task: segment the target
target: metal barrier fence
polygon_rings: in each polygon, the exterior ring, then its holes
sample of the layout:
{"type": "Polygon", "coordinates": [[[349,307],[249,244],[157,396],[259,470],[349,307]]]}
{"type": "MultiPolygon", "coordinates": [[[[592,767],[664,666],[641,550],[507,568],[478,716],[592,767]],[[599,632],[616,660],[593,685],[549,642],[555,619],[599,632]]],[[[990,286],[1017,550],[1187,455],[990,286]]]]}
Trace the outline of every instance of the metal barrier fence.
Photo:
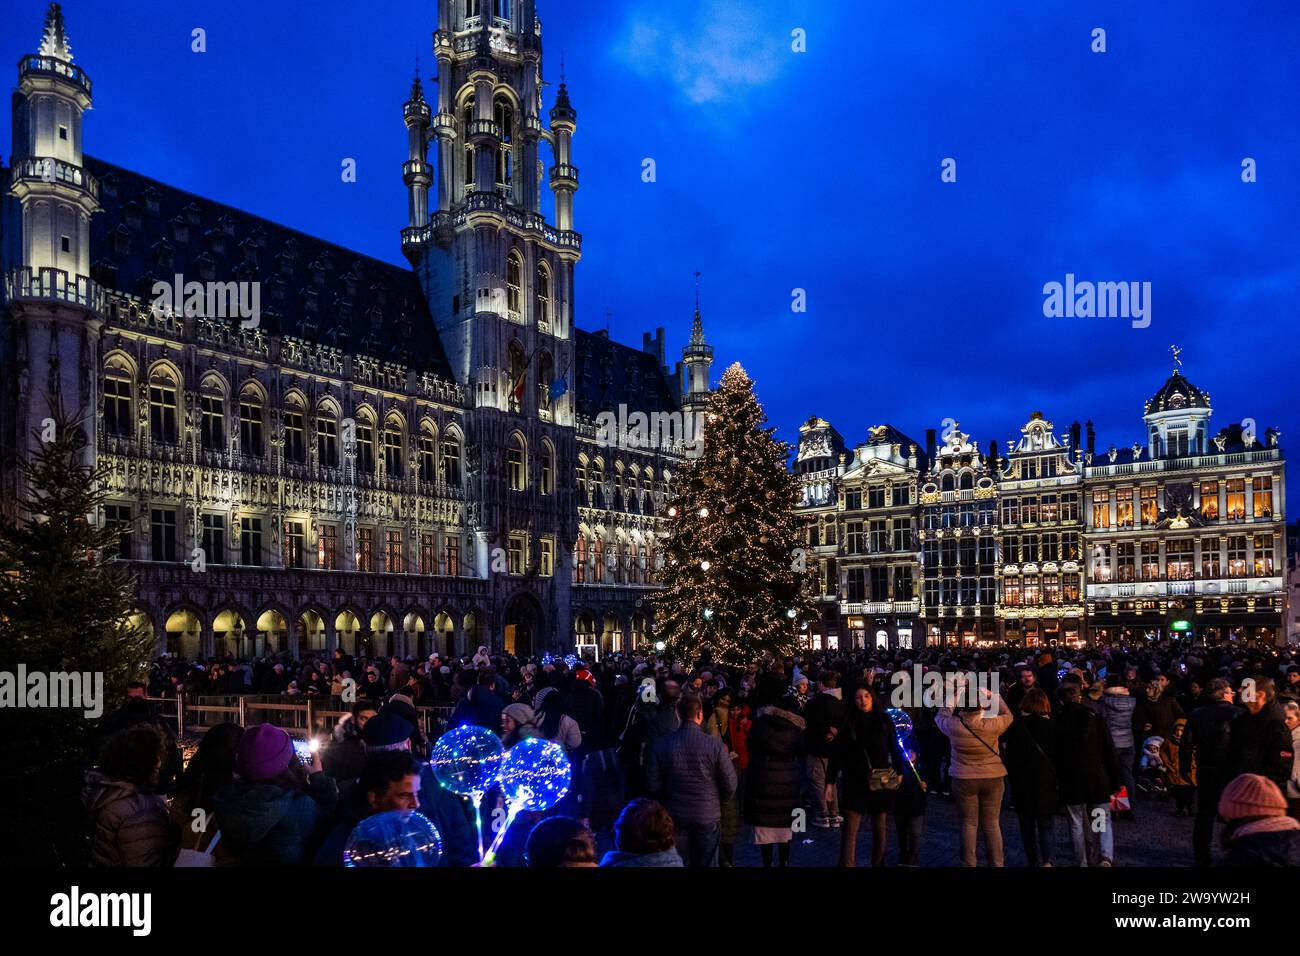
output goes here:
{"type": "MultiPolygon", "coordinates": [[[[201,734],[220,723],[237,723],[244,727],[256,723],[270,723],[295,736],[308,737],[316,733],[329,732],[336,722],[351,712],[351,707],[339,698],[296,699],[280,695],[218,695],[189,697],[152,697],[147,699],[155,707],[159,717],[172,723],[179,737],[189,734],[201,734]]],[[[430,739],[440,736],[453,709],[449,706],[416,707],[419,717],[419,729],[430,739]]]]}

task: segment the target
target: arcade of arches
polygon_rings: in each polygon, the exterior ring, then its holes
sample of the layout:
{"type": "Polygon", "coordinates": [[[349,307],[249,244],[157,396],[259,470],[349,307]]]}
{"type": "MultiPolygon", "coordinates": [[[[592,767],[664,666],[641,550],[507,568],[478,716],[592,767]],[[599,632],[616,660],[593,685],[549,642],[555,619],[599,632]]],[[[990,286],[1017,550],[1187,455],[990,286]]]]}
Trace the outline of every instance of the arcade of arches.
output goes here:
{"type": "Polygon", "coordinates": [[[175,608],[160,622],[141,610],[134,613],[133,622],[155,631],[158,649],[185,658],[237,656],[250,658],[274,653],[331,655],[337,646],[347,653],[368,656],[393,655],[423,657],[435,653],[450,657],[474,653],[480,642],[480,611],[446,608],[435,611],[420,608],[401,613],[386,608],[368,613],[349,606],[333,612],[312,606],[295,614],[278,607],[267,607],[257,613],[230,606],[209,613],[188,605],[175,608]]]}

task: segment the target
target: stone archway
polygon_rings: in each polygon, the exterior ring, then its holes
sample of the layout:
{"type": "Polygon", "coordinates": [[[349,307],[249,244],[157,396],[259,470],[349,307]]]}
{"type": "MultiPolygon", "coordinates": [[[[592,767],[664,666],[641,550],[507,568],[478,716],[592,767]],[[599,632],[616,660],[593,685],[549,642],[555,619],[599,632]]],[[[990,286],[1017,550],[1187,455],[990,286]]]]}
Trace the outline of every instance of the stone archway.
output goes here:
{"type": "Polygon", "coordinates": [[[513,597],[508,604],[505,612],[504,643],[506,652],[522,657],[530,657],[536,652],[544,634],[542,610],[538,600],[527,592],[520,592],[513,597]]]}

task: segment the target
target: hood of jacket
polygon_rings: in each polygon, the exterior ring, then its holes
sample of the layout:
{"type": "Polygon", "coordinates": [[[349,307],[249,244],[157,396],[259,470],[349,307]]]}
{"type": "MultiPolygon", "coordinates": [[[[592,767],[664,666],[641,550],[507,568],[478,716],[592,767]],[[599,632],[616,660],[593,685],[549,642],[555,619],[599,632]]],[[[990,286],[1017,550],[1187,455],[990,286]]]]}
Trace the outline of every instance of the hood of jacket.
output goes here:
{"type": "Polygon", "coordinates": [[[273,784],[236,781],[223,788],[213,800],[224,833],[238,841],[251,844],[260,841],[278,825],[290,811],[295,793],[273,784]]]}
{"type": "Polygon", "coordinates": [[[134,798],[141,793],[136,785],[127,781],[110,779],[97,770],[92,770],[87,773],[82,790],[83,805],[89,810],[95,813],[115,801],[134,798]]]}
{"type": "Polygon", "coordinates": [[[805,729],[806,725],[805,719],[799,715],[774,705],[767,705],[758,709],[755,714],[755,718],[766,716],[773,716],[791,723],[801,731],[805,729]]]}

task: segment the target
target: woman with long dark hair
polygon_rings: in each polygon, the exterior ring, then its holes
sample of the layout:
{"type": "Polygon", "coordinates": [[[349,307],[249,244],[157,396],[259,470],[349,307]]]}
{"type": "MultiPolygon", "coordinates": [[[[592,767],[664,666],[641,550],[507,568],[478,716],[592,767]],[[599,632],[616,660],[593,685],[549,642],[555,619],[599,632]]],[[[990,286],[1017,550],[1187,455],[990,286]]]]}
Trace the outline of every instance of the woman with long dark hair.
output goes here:
{"type": "Polygon", "coordinates": [[[896,792],[902,781],[902,759],[895,738],[894,726],[882,702],[866,682],[861,682],[855,689],[833,743],[829,778],[833,781],[838,774],[842,774],[841,802],[846,816],[841,835],[840,867],[856,867],[856,841],[865,816],[869,820],[872,833],[872,866],[884,866],[887,845],[887,817],[894,807],[896,792]]]}
{"type": "Polygon", "coordinates": [[[237,747],[245,729],[240,725],[225,722],[208,730],[171,793],[170,815],[175,825],[179,827],[181,849],[202,850],[207,848],[216,830],[213,801],[218,791],[235,779],[237,747]]]}

